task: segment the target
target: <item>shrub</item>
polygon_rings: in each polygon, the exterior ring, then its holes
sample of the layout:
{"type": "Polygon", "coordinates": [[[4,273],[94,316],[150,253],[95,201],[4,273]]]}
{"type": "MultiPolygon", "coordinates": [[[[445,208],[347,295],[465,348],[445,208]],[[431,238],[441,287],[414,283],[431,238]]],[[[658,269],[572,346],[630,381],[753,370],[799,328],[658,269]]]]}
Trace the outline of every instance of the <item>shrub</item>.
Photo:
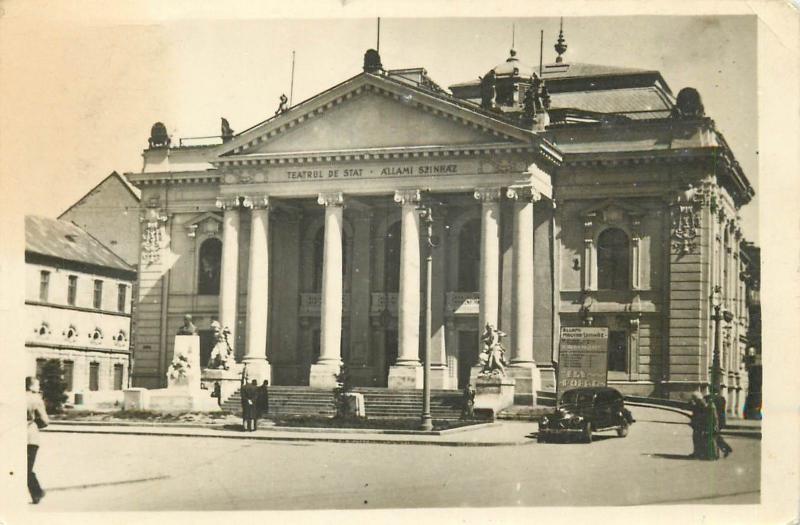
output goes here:
{"type": "Polygon", "coordinates": [[[61,363],[58,359],[49,359],[43,364],[40,380],[40,390],[48,413],[59,413],[63,411],[63,404],[67,399],[66,391],[67,383],[64,381],[61,363]]]}

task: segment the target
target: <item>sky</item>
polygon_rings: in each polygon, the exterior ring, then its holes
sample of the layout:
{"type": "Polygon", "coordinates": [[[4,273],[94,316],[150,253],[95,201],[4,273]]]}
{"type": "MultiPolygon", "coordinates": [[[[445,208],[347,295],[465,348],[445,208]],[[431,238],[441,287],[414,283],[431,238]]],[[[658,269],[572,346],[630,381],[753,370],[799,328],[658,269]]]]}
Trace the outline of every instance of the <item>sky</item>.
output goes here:
{"type": "MultiPolygon", "coordinates": [[[[189,20],[171,19],[130,23],[44,19],[4,25],[2,68],[14,78],[5,92],[4,130],[19,130],[2,137],[2,147],[13,169],[7,182],[26,196],[19,204],[23,212],[56,217],[115,169],[119,173],[141,171],[141,154],[154,121],[163,121],[173,137],[218,135],[220,117],[226,117],[235,131],[242,131],[274,114],[280,94],[290,92],[292,51],[296,51],[293,102],[297,103],[360,72],[365,49],[376,46],[376,19],[189,20]]],[[[565,60],[660,70],[674,94],[687,85],[699,89],[708,113],[724,134],[758,194],[756,19],[751,16],[703,17],[630,16],[626,17],[567,17],[563,22],[568,49],[565,60]]],[[[380,54],[385,68],[425,67],[432,78],[442,86],[473,79],[507,58],[514,30],[518,58],[531,64],[538,63],[540,30],[544,30],[544,62],[553,61],[559,18],[381,18],[380,54]]],[[[746,238],[757,240],[757,199],[741,211],[746,238]]]]}

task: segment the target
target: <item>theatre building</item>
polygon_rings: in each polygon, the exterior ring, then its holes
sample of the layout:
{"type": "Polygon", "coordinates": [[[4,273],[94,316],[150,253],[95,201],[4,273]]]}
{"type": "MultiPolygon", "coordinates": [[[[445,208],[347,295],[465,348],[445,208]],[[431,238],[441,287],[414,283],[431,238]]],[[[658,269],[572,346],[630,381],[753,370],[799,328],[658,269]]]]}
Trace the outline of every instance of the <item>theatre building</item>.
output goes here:
{"type": "Polygon", "coordinates": [[[476,79],[442,89],[421,69],[385,70],[376,52],[369,50],[360,73],[237,134],[223,121],[221,140],[201,145],[168,137],[162,124],[154,125],[141,172],[126,175],[142,193],[137,339],[134,374],[136,386],[161,387],[172,355],[172,339],[187,312],[201,331],[203,360],[211,350],[210,322],[216,319],[232,331],[237,360],[248,364],[249,374],[271,379],[272,384],[332,387],[335,374],[344,364],[357,386],[421,389],[426,307],[431,307],[432,388],[457,389],[469,381],[477,360],[481,327],[488,322],[505,332],[506,357],[520,397],[554,389],[560,327],[589,325],[609,328],[608,382],[626,393],[680,398],[709,385],[715,330],[711,300],[715,285],[732,320],[723,323],[732,333],[721,347],[725,394],[735,397],[746,384],[739,334],[747,334],[738,211],[754,192],[694,89],[684,89],[675,97],[660,72],[568,62],[560,47],[557,61],[540,69],[525,65],[514,53],[491,70],[464,71],[476,79]],[[430,252],[433,278],[426,283],[426,258],[430,252]]]}

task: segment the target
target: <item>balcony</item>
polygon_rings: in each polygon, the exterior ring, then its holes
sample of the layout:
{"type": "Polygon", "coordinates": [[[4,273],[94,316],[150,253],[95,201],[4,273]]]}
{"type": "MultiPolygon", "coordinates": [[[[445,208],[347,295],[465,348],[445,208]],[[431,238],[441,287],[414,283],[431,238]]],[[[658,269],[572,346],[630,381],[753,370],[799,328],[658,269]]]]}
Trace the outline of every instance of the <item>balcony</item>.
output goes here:
{"type": "MultiPolygon", "coordinates": [[[[303,317],[319,317],[321,314],[321,293],[300,293],[300,311],[299,315],[303,317]]],[[[350,294],[342,294],[342,311],[343,315],[348,315],[350,307],[350,294]]]]}

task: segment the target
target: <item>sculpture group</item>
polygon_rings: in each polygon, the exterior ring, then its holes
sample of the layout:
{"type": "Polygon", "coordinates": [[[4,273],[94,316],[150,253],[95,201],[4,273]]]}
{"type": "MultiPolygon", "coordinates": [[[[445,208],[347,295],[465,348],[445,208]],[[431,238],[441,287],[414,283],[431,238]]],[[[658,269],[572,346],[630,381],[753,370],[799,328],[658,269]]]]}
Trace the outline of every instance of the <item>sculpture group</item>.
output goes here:
{"type": "Polygon", "coordinates": [[[505,368],[508,364],[505,360],[505,350],[502,345],[500,339],[508,335],[497,329],[490,323],[486,323],[481,339],[483,344],[482,350],[479,356],[479,364],[483,366],[480,375],[487,376],[493,375],[503,377],[505,376],[505,368]]]}

